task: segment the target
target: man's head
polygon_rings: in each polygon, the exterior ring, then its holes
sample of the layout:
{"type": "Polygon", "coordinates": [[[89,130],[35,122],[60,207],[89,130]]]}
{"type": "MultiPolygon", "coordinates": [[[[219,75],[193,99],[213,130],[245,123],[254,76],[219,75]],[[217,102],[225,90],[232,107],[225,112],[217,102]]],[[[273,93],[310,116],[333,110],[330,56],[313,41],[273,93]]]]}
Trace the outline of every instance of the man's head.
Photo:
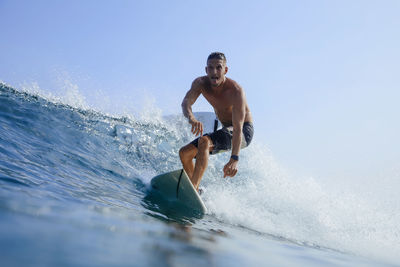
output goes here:
{"type": "Polygon", "coordinates": [[[210,81],[212,87],[217,87],[222,84],[225,80],[225,76],[228,70],[228,68],[226,64],[226,58],[224,54],[220,52],[214,52],[209,55],[207,61],[207,65],[205,69],[208,77],[210,81]]]}
{"type": "Polygon", "coordinates": [[[212,53],[208,56],[207,61],[211,59],[216,59],[223,60],[226,64],[226,59],[225,55],[221,52],[214,52],[212,53]]]}

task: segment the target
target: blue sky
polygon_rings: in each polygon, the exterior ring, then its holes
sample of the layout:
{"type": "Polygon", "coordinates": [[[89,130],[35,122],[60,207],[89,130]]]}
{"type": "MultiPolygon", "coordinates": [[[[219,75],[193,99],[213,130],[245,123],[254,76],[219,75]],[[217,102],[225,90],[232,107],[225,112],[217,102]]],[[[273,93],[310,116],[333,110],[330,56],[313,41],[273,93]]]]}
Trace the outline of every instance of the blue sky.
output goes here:
{"type": "MultiPolygon", "coordinates": [[[[36,83],[43,91],[59,93],[65,90],[65,79],[77,86],[87,102],[95,102],[99,107],[104,96],[104,105],[115,110],[139,105],[148,95],[165,114],[179,113],[181,100],[194,78],[204,74],[205,59],[210,52],[221,51],[227,55],[229,68],[228,77],[233,78],[245,88],[249,104],[255,119],[256,140],[267,145],[279,162],[294,171],[318,177],[354,177],[362,180],[365,176],[399,175],[400,141],[399,111],[400,59],[400,1],[320,1],[111,1],[16,1],[0,0],[0,80],[18,88],[25,84],[36,83]]],[[[212,110],[203,99],[193,108],[199,111],[212,110]]]]}

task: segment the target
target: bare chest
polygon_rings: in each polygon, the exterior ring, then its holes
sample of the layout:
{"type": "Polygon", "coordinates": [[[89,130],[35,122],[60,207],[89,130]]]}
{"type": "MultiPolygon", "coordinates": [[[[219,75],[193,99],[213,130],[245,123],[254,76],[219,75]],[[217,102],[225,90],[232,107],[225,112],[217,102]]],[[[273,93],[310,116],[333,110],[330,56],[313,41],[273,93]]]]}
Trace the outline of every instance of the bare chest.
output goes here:
{"type": "Polygon", "coordinates": [[[228,109],[229,107],[231,108],[233,104],[232,98],[228,92],[224,92],[220,93],[209,92],[208,90],[204,90],[203,93],[203,95],[206,99],[214,108],[220,109],[228,109]]]}
{"type": "Polygon", "coordinates": [[[221,121],[230,122],[231,122],[232,118],[232,114],[233,102],[232,98],[229,92],[218,93],[208,92],[205,90],[203,93],[203,95],[206,99],[213,107],[218,117],[221,121]]]}

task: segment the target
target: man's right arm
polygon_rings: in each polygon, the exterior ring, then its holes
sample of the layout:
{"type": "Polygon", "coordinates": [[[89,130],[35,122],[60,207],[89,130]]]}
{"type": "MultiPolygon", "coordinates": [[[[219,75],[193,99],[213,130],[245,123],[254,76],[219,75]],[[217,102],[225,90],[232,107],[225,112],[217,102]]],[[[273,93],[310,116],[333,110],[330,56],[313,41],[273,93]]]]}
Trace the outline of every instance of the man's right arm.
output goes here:
{"type": "Polygon", "coordinates": [[[186,94],[181,104],[183,113],[186,118],[188,118],[189,122],[192,126],[192,133],[196,135],[202,135],[203,131],[203,126],[201,122],[197,121],[193,114],[191,106],[193,105],[201,93],[202,83],[202,82],[201,78],[198,78],[193,81],[191,88],[186,94]]]}

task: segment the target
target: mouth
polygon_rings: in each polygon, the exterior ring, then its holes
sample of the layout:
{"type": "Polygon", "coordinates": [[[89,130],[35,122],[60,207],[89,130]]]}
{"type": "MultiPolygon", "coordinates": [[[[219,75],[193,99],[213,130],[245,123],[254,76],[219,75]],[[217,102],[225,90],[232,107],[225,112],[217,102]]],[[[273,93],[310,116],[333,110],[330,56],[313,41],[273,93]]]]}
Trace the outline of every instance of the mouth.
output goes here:
{"type": "Polygon", "coordinates": [[[216,81],[220,78],[217,78],[219,77],[213,76],[212,75],[211,80],[215,82],[216,81]]]}

